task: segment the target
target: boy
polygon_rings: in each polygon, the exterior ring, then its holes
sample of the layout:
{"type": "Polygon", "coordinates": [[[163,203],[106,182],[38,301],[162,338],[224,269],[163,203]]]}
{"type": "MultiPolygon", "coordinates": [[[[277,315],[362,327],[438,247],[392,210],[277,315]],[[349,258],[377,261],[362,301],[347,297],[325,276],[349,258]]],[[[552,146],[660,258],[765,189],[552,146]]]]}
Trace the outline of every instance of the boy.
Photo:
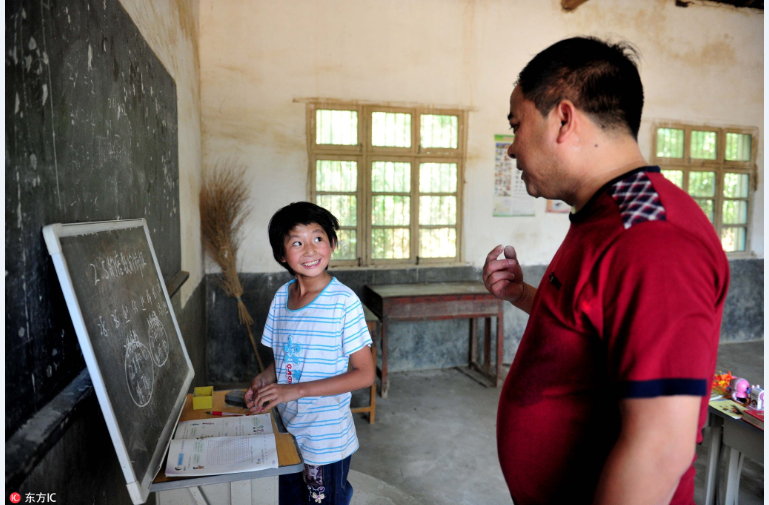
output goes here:
{"type": "Polygon", "coordinates": [[[277,406],[288,431],[295,437],[305,462],[304,474],[280,475],[279,496],[281,505],[306,503],[341,505],[350,504],[353,490],[347,479],[351,455],[359,446],[349,406],[352,391],[369,387],[375,379],[375,365],[369,347],[372,343],[366,324],[361,303],[355,293],[327,272],[330,258],[337,244],[338,221],[329,211],[310,202],[295,202],[279,210],[269,222],[269,237],[275,259],[295,277],[277,291],[270,308],[262,339],[262,344],[273,348],[275,361],[254,379],[245,396],[246,402],[252,413],[260,413],[277,406]]]}

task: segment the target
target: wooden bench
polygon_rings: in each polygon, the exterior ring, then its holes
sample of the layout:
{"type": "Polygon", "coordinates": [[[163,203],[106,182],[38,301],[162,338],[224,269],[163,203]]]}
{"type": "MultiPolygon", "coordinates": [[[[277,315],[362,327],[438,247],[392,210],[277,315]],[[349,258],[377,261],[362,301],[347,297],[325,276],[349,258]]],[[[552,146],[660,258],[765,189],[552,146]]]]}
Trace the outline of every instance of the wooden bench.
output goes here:
{"type": "MultiPolygon", "coordinates": [[[[365,318],[372,340],[372,345],[371,347],[375,369],[377,365],[377,353],[376,348],[380,320],[365,304],[363,307],[365,318]]],[[[370,402],[369,406],[353,408],[351,410],[352,413],[369,413],[369,422],[373,424],[375,422],[376,396],[376,378],[370,389],[370,402]]]]}

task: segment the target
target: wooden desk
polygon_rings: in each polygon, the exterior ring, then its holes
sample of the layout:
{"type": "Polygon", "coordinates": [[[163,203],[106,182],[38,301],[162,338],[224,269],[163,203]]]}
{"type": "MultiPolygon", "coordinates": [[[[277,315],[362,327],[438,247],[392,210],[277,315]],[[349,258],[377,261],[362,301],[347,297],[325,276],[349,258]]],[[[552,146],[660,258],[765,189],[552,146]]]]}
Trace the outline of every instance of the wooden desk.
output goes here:
{"type": "Polygon", "coordinates": [[[501,367],[503,356],[504,327],[503,318],[503,302],[491,295],[480,281],[454,282],[411,284],[366,285],[364,297],[368,306],[381,320],[382,368],[377,370],[381,378],[381,396],[386,397],[389,387],[388,374],[388,333],[390,324],[394,321],[433,320],[464,318],[471,318],[470,368],[474,370],[492,386],[498,386],[502,384],[501,367]],[[485,318],[484,362],[480,363],[477,356],[477,318],[485,318]],[[491,362],[491,317],[497,317],[496,368],[492,371],[491,362]]]}
{"type": "Polygon", "coordinates": [[[764,431],[740,419],[734,419],[715,408],[709,407],[707,427],[709,433],[705,440],[708,446],[708,460],[706,466],[705,505],[712,505],[718,502],[716,498],[720,458],[722,448],[729,448],[729,457],[724,505],[734,505],[738,502],[739,482],[745,456],[763,464],[764,431]]]}
{"type": "MultiPolygon", "coordinates": [[[[259,471],[196,477],[169,477],[164,474],[165,463],[150,487],[150,491],[158,491],[159,503],[184,503],[205,504],[211,502],[236,504],[277,503],[277,475],[296,473],[303,470],[304,464],[292,435],[279,433],[274,417],[272,418],[273,430],[275,437],[279,464],[278,468],[259,471]],[[185,501],[177,495],[164,499],[162,491],[188,490],[193,501],[185,501]],[[201,486],[206,486],[213,491],[201,493],[201,486]],[[221,499],[222,494],[229,495],[229,499],[221,499]],[[210,495],[216,495],[220,498],[212,499],[210,495]],[[275,477],[271,480],[265,480],[266,477],[275,477]],[[266,496],[255,496],[263,492],[266,496]],[[220,486],[227,483],[231,484],[228,486],[220,486]]],[[[227,405],[224,400],[227,391],[214,391],[213,408],[210,410],[247,414],[247,409],[227,405]]],[[[212,418],[205,410],[192,410],[192,395],[188,394],[179,421],[212,418]]]]}

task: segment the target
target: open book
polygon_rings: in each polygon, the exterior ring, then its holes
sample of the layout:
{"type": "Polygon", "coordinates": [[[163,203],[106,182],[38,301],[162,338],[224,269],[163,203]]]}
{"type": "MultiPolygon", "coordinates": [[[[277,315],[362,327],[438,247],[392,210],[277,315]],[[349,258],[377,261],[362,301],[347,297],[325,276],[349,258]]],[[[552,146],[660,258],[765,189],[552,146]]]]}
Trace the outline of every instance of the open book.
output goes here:
{"type": "Polygon", "coordinates": [[[251,416],[210,418],[180,422],[170,443],[169,452],[165,472],[167,476],[199,476],[256,471],[278,467],[278,458],[275,439],[269,413],[251,416]]]}

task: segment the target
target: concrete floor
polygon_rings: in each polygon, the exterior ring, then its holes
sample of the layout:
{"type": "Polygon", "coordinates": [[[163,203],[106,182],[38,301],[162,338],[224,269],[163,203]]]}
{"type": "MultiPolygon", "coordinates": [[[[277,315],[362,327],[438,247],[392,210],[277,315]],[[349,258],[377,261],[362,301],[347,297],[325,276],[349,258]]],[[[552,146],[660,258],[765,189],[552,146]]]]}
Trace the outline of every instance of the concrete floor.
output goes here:
{"type": "MultiPolygon", "coordinates": [[[[355,490],[353,505],[465,504],[469,505],[512,504],[496,455],[495,428],[499,389],[483,387],[456,369],[428,371],[392,373],[388,399],[377,398],[376,422],[372,426],[364,415],[355,415],[355,422],[361,447],[352,459],[350,480],[355,490]]],[[[724,344],[720,347],[717,369],[748,378],[752,384],[763,383],[763,365],[764,347],[762,342],[724,344]]],[[[740,486],[740,503],[746,505],[763,504],[764,466],[746,459],[740,486]]],[[[706,449],[698,446],[696,502],[702,503],[703,472],[706,449]]],[[[354,400],[362,400],[361,393],[356,393],[354,400]]]]}

